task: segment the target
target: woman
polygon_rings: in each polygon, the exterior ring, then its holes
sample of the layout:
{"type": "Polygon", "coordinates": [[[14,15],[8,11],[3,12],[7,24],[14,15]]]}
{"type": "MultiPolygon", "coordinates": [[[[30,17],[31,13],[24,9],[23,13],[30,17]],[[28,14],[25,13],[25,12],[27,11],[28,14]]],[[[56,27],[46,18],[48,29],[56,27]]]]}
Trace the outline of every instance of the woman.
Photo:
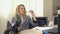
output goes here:
{"type": "Polygon", "coordinates": [[[17,26],[21,28],[19,29],[22,30],[29,29],[29,24],[33,25],[31,26],[35,26],[35,25],[30,17],[26,15],[26,10],[24,5],[23,4],[19,4],[21,5],[18,5],[16,9],[16,13],[15,17],[12,18],[12,26],[14,27],[12,27],[14,31],[17,31],[17,26]]]}

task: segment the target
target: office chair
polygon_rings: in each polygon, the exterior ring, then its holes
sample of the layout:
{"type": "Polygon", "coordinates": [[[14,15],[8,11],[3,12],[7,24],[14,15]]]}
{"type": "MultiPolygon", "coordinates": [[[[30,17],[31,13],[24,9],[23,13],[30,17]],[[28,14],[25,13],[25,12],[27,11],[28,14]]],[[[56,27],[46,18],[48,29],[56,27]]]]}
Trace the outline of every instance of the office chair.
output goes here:
{"type": "Polygon", "coordinates": [[[9,21],[7,23],[7,28],[4,32],[4,34],[12,34],[13,33],[12,28],[12,27],[9,21]]]}

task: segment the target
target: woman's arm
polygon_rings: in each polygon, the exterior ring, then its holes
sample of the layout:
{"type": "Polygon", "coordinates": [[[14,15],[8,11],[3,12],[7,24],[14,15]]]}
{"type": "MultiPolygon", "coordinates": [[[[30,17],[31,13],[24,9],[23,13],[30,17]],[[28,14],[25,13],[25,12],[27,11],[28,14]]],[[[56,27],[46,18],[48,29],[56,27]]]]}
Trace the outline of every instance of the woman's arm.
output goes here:
{"type": "Polygon", "coordinates": [[[33,26],[35,27],[35,25],[32,19],[29,17],[29,23],[33,26]]]}

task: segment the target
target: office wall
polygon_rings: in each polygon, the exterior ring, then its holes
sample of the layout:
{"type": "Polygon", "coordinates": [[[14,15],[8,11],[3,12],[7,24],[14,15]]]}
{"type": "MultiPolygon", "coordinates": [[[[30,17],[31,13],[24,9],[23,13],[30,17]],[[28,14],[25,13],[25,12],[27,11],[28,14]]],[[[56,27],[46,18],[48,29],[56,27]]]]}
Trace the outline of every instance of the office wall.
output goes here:
{"type": "Polygon", "coordinates": [[[1,32],[1,16],[0,18],[0,34],[1,32]]]}
{"type": "Polygon", "coordinates": [[[26,8],[27,13],[29,10],[33,10],[36,14],[37,17],[43,16],[43,0],[17,0],[19,1],[15,0],[15,7],[20,4],[24,4],[26,8]]]}
{"type": "Polygon", "coordinates": [[[58,14],[58,11],[57,11],[60,6],[59,7],[60,3],[60,0],[53,0],[53,14],[58,14]]]}
{"type": "MultiPolygon", "coordinates": [[[[60,0],[58,0],[58,5],[60,9],[60,0]]],[[[56,10],[58,11],[58,14],[60,14],[60,10],[56,10]]]]}
{"type": "Polygon", "coordinates": [[[44,0],[44,6],[43,4],[44,8],[44,11],[43,9],[44,13],[43,12],[44,16],[48,17],[48,20],[51,21],[53,20],[53,12],[52,14],[53,8],[53,0],[44,0]]]}
{"type": "Polygon", "coordinates": [[[56,8],[60,7],[60,0],[44,0],[44,12],[43,10],[44,14],[43,12],[44,16],[47,16],[49,21],[53,21],[54,19],[55,14],[59,13],[57,11],[58,9],[56,8]]]}

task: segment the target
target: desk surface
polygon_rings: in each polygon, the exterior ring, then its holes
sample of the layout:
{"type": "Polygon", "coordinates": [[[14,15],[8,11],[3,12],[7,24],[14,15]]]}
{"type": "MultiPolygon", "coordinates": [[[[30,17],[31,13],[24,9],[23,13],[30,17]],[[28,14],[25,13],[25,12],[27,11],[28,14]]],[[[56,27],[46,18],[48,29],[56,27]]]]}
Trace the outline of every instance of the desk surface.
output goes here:
{"type": "Polygon", "coordinates": [[[40,30],[28,29],[29,30],[24,30],[18,33],[21,34],[42,34],[44,33],[40,30]]]}
{"type": "Polygon", "coordinates": [[[58,33],[58,26],[56,25],[48,27],[35,27],[35,29],[40,30],[46,31],[45,30],[52,33],[58,33]]]}
{"type": "Polygon", "coordinates": [[[52,29],[49,29],[46,31],[54,33],[58,33],[58,26],[56,24],[55,27],[54,25],[52,29]]]}
{"type": "Polygon", "coordinates": [[[58,33],[58,28],[55,28],[47,30],[49,32],[54,33],[58,33]]]}
{"type": "Polygon", "coordinates": [[[24,30],[19,33],[22,34],[42,34],[43,33],[42,30],[40,30],[43,29],[43,32],[45,30],[49,32],[56,33],[58,32],[58,30],[57,26],[51,26],[54,27],[49,29],[48,27],[46,28],[45,26],[46,29],[41,28],[41,29],[39,29],[40,27],[39,26],[37,31],[35,28],[35,31],[33,27],[33,29],[24,30]]]}

